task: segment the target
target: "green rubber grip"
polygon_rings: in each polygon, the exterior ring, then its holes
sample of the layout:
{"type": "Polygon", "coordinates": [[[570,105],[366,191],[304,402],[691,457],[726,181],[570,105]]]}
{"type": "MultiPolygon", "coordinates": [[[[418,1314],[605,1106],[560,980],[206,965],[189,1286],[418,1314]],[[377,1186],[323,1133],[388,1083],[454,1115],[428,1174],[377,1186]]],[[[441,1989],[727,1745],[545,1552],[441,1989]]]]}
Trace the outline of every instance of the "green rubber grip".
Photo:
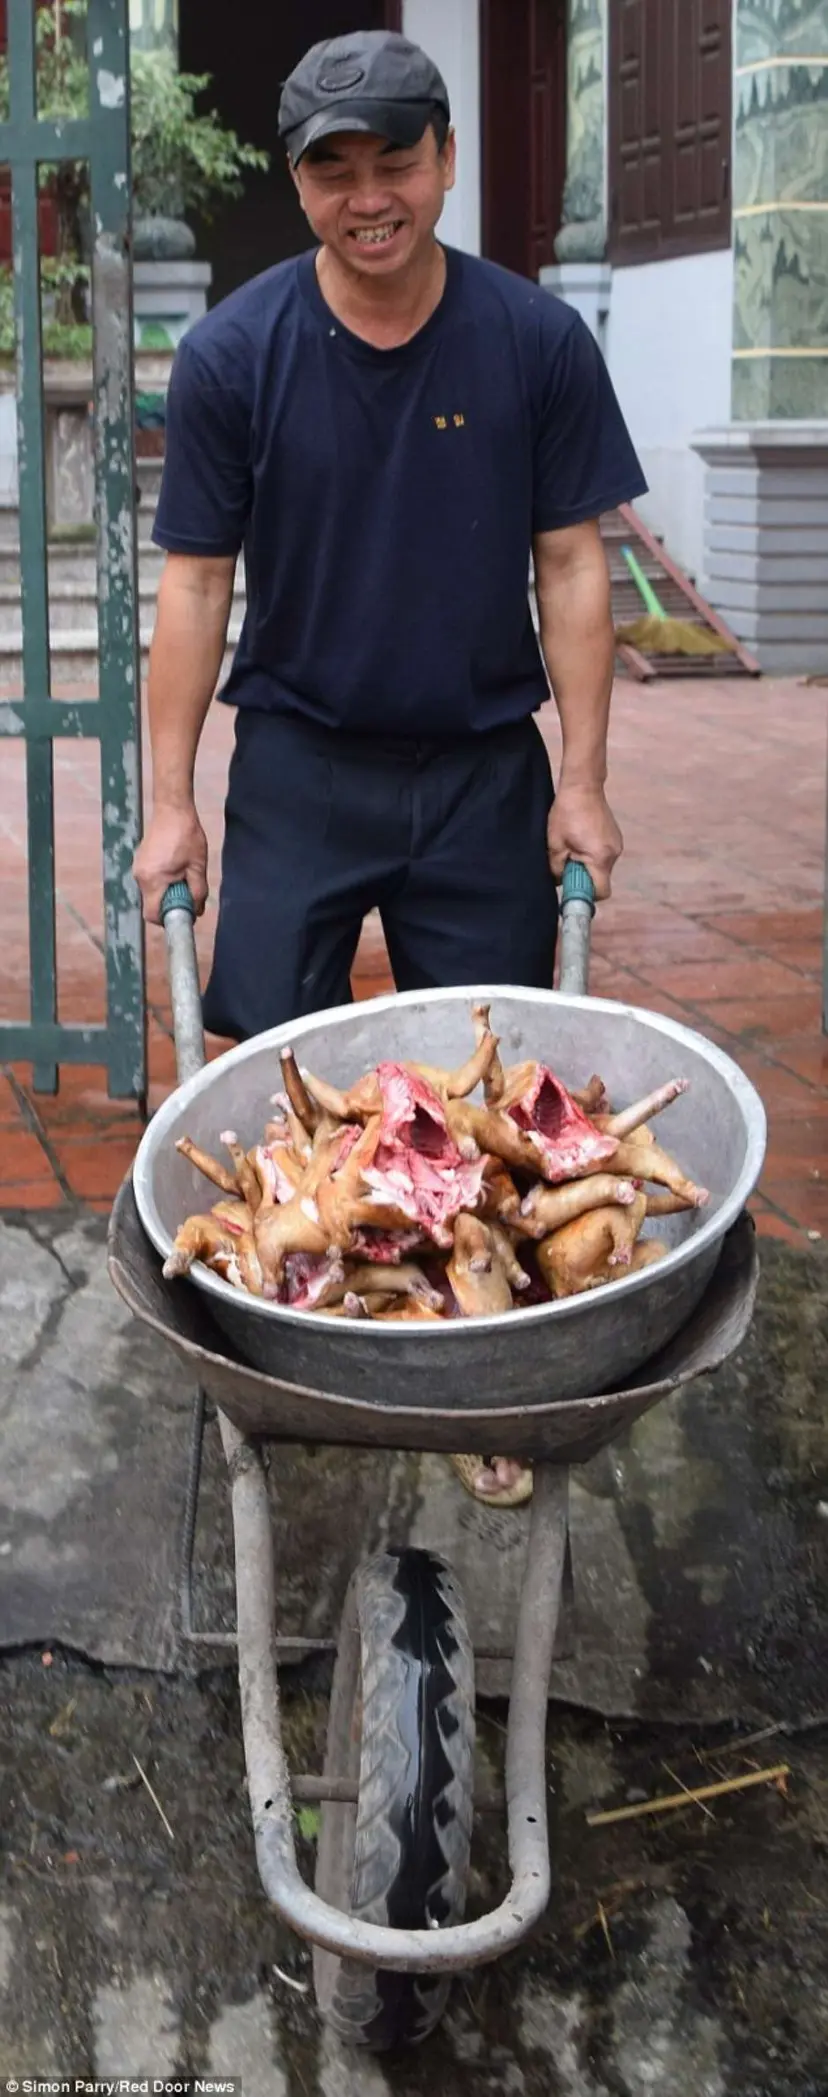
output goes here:
{"type": "Polygon", "coordinates": [[[183,881],[176,881],[168,886],[161,901],[160,910],[161,923],[173,909],[185,909],[194,920],[196,915],[195,904],[187,883],[183,881]]]}
{"type": "Polygon", "coordinates": [[[650,582],[643,572],[635,555],[629,546],[624,545],[621,550],[632,578],[635,583],[648,614],[662,620],[667,616],[650,582]]]}
{"type": "Polygon", "coordinates": [[[591,877],[586,867],[581,862],[570,860],[566,865],[563,877],[561,893],[562,908],[572,901],[582,901],[587,903],[593,915],[596,905],[595,888],[591,877]]]}

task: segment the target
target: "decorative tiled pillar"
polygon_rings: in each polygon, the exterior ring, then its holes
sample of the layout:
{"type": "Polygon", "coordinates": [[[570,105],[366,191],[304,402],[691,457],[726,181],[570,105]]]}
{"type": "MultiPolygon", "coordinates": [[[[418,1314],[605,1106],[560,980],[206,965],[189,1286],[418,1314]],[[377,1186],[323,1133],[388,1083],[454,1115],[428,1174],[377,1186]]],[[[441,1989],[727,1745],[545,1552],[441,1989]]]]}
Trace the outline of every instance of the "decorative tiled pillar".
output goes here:
{"type": "Polygon", "coordinates": [[[554,242],[558,264],[540,271],[541,284],[577,308],[601,346],[605,346],[612,270],[604,260],[606,241],[607,80],[607,0],[568,0],[567,31],[567,162],[563,206],[563,225],[554,242]]]}
{"type": "Polygon", "coordinates": [[[606,231],[607,82],[606,78],[607,0],[568,0],[567,39],[567,166],[563,205],[563,225],[554,243],[559,262],[601,262],[605,253],[606,231]]]}
{"type": "Polygon", "coordinates": [[[732,364],[732,421],[729,427],[698,433],[692,444],[706,463],[705,574],[707,594],[769,673],[828,671],[828,0],[734,0],[734,310],[732,364]]]}
{"type": "Polygon", "coordinates": [[[734,205],[735,299],[733,350],[732,413],[736,422],[783,418],[806,420],[828,418],[828,0],[736,0],[734,18],[734,90],[735,124],[734,205]]]}

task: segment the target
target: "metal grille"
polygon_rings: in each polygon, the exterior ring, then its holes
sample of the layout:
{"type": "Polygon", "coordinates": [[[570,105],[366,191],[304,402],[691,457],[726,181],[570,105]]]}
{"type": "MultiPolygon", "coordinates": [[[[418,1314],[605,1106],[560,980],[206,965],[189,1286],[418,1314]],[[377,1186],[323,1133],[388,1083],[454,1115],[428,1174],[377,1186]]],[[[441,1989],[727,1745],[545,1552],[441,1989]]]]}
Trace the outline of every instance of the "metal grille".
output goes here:
{"type": "Polygon", "coordinates": [[[0,161],[11,170],[16,341],[19,502],[23,640],[23,699],[0,703],[0,734],[24,738],[26,744],[31,997],[29,1023],[0,1023],[0,1060],[33,1062],[35,1090],[56,1092],[60,1063],[92,1062],[106,1065],[111,1096],[142,1099],[146,1089],[144,954],[140,906],[129,872],[140,825],[140,664],[138,636],[133,454],[132,293],[129,259],[130,179],[128,0],[89,0],[86,28],[90,111],[84,120],[47,121],[37,116],[34,0],[8,0],[10,121],[0,125],[0,161]],[[69,702],[52,697],[49,637],[37,166],[67,160],[88,162],[90,179],[99,671],[97,700],[69,702]],[[58,1018],[55,900],[54,738],[79,736],[99,740],[102,829],[101,839],[107,994],[107,1023],[94,1026],[60,1025],[58,1018]]]}

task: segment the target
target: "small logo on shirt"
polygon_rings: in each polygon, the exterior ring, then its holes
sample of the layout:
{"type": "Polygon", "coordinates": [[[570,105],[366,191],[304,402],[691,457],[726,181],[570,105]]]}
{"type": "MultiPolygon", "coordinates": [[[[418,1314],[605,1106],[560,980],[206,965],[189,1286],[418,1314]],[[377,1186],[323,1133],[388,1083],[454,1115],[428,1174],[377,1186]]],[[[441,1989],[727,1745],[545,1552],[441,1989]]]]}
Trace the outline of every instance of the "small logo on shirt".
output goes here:
{"type": "Polygon", "coordinates": [[[435,415],[433,419],[436,427],[440,430],[444,430],[448,429],[450,425],[458,429],[465,426],[465,416],[461,413],[454,413],[451,418],[441,415],[435,415]]]}

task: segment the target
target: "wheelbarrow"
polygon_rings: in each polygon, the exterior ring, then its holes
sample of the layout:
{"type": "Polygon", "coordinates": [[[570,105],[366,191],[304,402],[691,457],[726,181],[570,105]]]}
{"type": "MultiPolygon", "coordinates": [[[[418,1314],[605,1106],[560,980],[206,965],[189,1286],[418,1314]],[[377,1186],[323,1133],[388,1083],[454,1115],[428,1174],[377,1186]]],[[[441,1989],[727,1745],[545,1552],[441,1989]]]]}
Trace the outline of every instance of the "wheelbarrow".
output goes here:
{"type": "Polygon", "coordinates": [[[192,1631],[190,1582],[205,1404],[215,1404],[230,1481],[235,1542],[237,1649],[244,1748],[258,1867],[264,1890],[281,1918],[311,1944],[318,2008],[344,2042],[378,2051],[425,2039],[444,2012],[453,1975],[497,1958],[521,1942],[545,1914],[552,1886],[547,1825],[546,1706],[568,1566],[568,1476],[670,1392],[720,1366],[746,1336],[759,1277],[753,1225],[744,1209],[764,1160],[765,1118],[760,1098],[733,1062],[700,1036],[658,1015],[586,996],[592,899],[584,869],[568,868],[562,892],[561,989],[554,995],[499,985],[405,994],[314,1016],[262,1035],[206,1066],[190,899],[185,888],[168,891],[164,908],[180,1086],[152,1120],[111,1217],[108,1270],[127,1305],[172,1347],[197,1385],[184,1530],[183,1631],[207,1645],[227,1642],[225,1633],[192,1631]],[[467,1055],[470,1003],[485,998],[510,1060],[537,1055],[574,1086],[598,1068],[619,1106],[670,1076],[687,1076],[691,1087],[663,1117],[687,1172],[710,1188],[709,1206],[658,1222],[667,1258],[590,1296],[541,1304],[504,1316],[413,1327],[324,1319],[242,1296],[203,1267],[171,1286],[160,1275],[178,1223],[199,1204],[196,1174],[174,1145],[185,1130],[208,1147],[230,1122],[246,1148],[258,1139],[279,1077],[278,1051],[289,1039],[304,1062],[343,1086],[383,1058],[453,1064],[467,1055]],[[280,1729],[278,1662],[297,1657],[297,1641],[279,1638],[273,1540],[265,1460],[269,1445],[293,1442],[520,1456],[535,1465],[527,1554],[514,1646],[505,1771],[511,1889],[495,1911],[464,1921],[474,1803],[474,1657],[457,1580],[444,1559],[411,1547],[380,1552],[356,1569],[346,1596],[333,1675],[323,1774],[291,1774],[280,1729]],[[296,1863],[294,1808],[301,1799],[321,1803],[314,1891],[296,1863]]]}

